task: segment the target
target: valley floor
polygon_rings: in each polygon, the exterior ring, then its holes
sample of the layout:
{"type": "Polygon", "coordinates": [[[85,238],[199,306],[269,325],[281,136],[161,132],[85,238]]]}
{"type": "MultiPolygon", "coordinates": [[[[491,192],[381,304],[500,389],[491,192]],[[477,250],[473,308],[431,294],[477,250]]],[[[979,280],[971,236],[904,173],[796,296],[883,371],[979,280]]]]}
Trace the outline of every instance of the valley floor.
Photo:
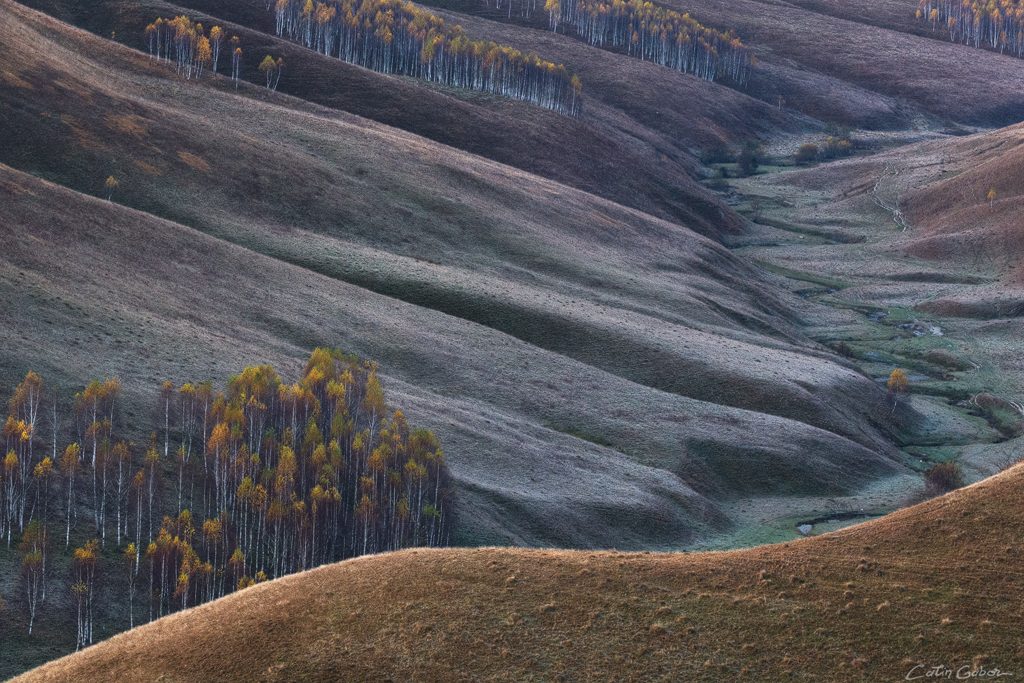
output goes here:
{"type": "MultiPolygon", "coordinates": [[[[1014,356],[1015,344],[1024,328],[1019,318],[979,319],[946,316],[927,311],[928,303],[945,297],[981,301],[1013,292],[999,281],[1001,272],[997,264],[976,259],[954,264],[910,256],[904,248],[916,233],[903,216],[893,216],[903,194],[932,180],[937,159],[900,146],[909,139],[903,134],[874,154],[804,169],[787,165],[769,166],[753,177],[708,180],[750,223],[750,231],[732,241],[731,249],[775,276],[777,283],[800,297],[808,335],[845,356],[855,369],[883,385],[893,367],[906,368],[911,380],[908,401],[918,415],[899,445],[904,463],[919,474],[937,462],[958,461],[969,481],[978,481],[1020,460],[1021,416],[1017,411],[979,406],[978,396],[996,396],[1002,405],[1024,401],[1024,367],[1014,356]]],[[[730,548],[789,540],[800,535],[797,527],[810,523],[813,535],[885,514],[917,500],[922,494],[921,477],[913,473],[902,473],[874,483],[852,496],[790,499],[782,497],[751,498],[727,510],[738,527],[729,533],[694,543],[692,549],[730,548]]],[[[790,154],[796,145],[779,143],[771,151],[790,154]]],[[[908,138],[916,144],[935,134],[908,138]]],[[[887,142],[875,135],[872,143],[887,142]]],[[[719,164],[729,174],[733,167],[719,164]]]]}

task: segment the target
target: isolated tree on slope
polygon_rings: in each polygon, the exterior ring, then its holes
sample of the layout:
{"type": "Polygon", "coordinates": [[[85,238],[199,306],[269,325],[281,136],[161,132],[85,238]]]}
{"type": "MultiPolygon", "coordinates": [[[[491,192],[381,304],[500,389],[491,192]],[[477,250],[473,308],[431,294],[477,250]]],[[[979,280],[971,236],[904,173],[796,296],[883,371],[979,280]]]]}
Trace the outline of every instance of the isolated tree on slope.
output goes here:
{"type": "Polygon", "coordinates": [[[77,650],[93,642],[94,632],[93,624],[94,602],[97,563],[99,555],[99,543],[95,539],[87,542],[82,546],[76,549],[73,554],[73,562],[74,582],[72,586],[72,591],[76,600],[78,616],[78,627],[77,650]]]}
{"type": "Polygon", "coordinates": [[[266,88],[276,91],[283,67],[283,59],[279,57],[276,61],[270,55],[266,55],[259,66],[259,70],[265,75],[266,83],[266,88]]]}
{"type": "Polygon", "coordinates": [[[197,66],[195,74],[197,78],[201,76],[203,68],[212,64],[213,53],[210,41],[206,36],[199,38],[196,53],[196,60],[197,66]]]}
{"type": "Polygon", "coordinates": [[[73,513],[75,509],[75,490],[76,474],[79,468],[81,448],[78,443],[71,443],[65,450],[60,461],[60,467],[62,475],[66,483],[66,525],[65,550],[69,547],[73,513]]]}
{"type": "Polygon", "coordinates": [[[217,71],[224,34],[223,29],[219,26],[215,26],[211,28],[209,36],[209,43],[212,50],[212,63],[211,68],[213,72],[217,71]]]}
{"type": "Polygon", "coordinates": [[[129,617],[129,628],[134,627],[134,602],[135,586],[137,581],[138,551],[135,543],[129,543],[122,554],[124,571],[125,569],[128,599],[129,617]]]}
{"type": "Polygon", "coordinates": [[[909,387],[909,378],[906,372],[900,368],[896,368],[891,373],[886,384],[893,402],[893,413],[898,405],[899,397],[907,392],[909,387]]]}
{"type": "Polygon", "coordinates": [[[240,74],[241,60],[242,58],[243,52],[238,44],[239,40],[237,36],[233,36],[232,39],[232,79],[237,89],[240,74]]]}

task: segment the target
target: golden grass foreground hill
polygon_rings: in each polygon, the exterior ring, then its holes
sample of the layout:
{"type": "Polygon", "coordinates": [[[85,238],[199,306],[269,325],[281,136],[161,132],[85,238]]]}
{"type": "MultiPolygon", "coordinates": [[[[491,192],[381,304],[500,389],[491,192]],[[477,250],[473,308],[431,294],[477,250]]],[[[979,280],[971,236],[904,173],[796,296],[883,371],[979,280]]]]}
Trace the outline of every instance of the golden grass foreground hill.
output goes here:
{"type": "Polygon", "coordinates": [[[497,549],[417,550],[353,560],[280,579],[158,621],[29,672],[18,681],[115,680],[557,680],[606,679],[636,680],[731,679],[901,680],[934,670],[960,675],[1024,674],[1024,640],[1020,639],[1021,603],[1024,464],[983,482],[871,522],[807,540],[726,553],[666,554],[497,549]]]}

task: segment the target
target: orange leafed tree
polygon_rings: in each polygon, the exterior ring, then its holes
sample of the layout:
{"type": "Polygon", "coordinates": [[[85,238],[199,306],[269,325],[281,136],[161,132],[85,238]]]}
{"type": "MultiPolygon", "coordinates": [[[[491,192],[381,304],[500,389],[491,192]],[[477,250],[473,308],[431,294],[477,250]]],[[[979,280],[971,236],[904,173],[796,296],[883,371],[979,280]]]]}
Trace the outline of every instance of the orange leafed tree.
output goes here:
{"type": "Polygon", "coordinates": [[[212,63],[213,53],[209,38],[203,36],[199,38],[196,50],[196,58],[197,68],[196,77],[201,76],[202,71],[205,67],[209,67],[212,63]]]}
{"type": "Polygon", "coordinates": [[[906,394],[909,388],[909,378],[905,370],[901,368],[895,368],[890,374],[886,384],[893,402],[893,411],[895,411],[900,396],[906,394]]]}
{"type": "Polygon", "coordinates": [[[134,625],[135,587],[140,579],[150,588],[141,592],[151,618],[209,600],[259,581],[360,554],[448,542],[452,513],[445,456],[434,433],[411,426],[403,411],[390,407],[377,365],[331,349],[315,349],[297,382],[287,383],[269,364],[245,368],[217,391],[210,382],[163,383],[154,394],[153,407],[129,412],[154,415],[149,443],[138,446],[121,437],[121,384],[116,380],[93,381],[75,395],[73,417],[62,422],[70,442],[57,459],[33,449],[34,426],[42,409],[42,379],[31,372],[15,391],[2,432],[0,468],[0,528],[10,540],[20,531],[19,511],[24,507],[27,520],[20,548],[25,593],[30,599],[29,625],[36,625],[35,608],[45,600],[48,563],[45,543],[32,545],[31,539],[48,533],[50,497],[60,498],[66,549],[74,533],[96,535],[72,552],[71,595],[78,609],[77,645],[82,648],[94,640],[100,556],[118,556],[117,591],[125,597],[128,626],[134,625]],[[78,515],[88,515],[88,526],[76,525],[78,515]],[[115,521],[115,533],[108,539],[110,517],[115,521]]]}
{"type": "Polygon", "coordinates": [[[96,572],[99,555],[99,542],[94,539],[75,549],[73,556],[73,567],[74,581],[71,588],[76,601],[78,618],[77,650],[92,643],[94,638],[94,599],[96,580],[96,572]]]}
{"type": "Polygon", "coordinates": [[[219,26],[215,26],[211,28],[208,41],[211,49],[211,57],[212,61],[211,68],[215,73],[217,70],[220,56],[221,48],[224,38],[224,30],[219,26]]]}
{"type": "Polygon", "coordinates": [[[895,393],[901,394],[906,392],[909,385],[909,381],[907,373],[902,368],[896,368],[891,372],[887,382],[887,388],[891,391],[895,393]]]}
{"type": "Polygon", "coordinates": [[[259,71],[264,74],[267,89],[276,90],[280,79],[283,66],[283,59],[279,58],[276,61],[271,55],[266,55],[259,65],[259,71]]]}
{"type": "Polygon", "coordinates": [[[243,52],[239,44],[239,39],[237,36],[233,36],[231,40],[232,48],[232,79],[235,84],[236,89],[237,88],[240,75],[243,52]]]}
{"type": "MultiPolygon", "coordinates": [[[[213,26],[207,35],[202,24],[193,21],[183,14],[172,18],[158,18],[145,26],[144,32],[150,56],[161,61],[174,62],[178,73],[188,79],[200,77],[204,69],[209,68],[213,73],[217,72],[226,34],[221,26],[213,26]]],[[[233,79],[237,81],[239,68],[237,58],[240,54],[238,36],[233,36],[231,42],[233,79]]]]}
{"type": "Polygon", "coordinates": [[[1024,57],[1024,3],[1020,0],[920,0],[915,16],[920,20],[927,20],[931,25],[933,31],[942,27],[948,33],[950,40],[977,48],[985,48],[1011,54],[1017,57],[1024,57]]]}
{"type": "Polygon", "coordinates": [[[104,187],[107,192],[107,200],[110,201],[112,197],[113,192],[119,187],[119,181],[112,175],[108,176],[104,182],[104,187]]]}

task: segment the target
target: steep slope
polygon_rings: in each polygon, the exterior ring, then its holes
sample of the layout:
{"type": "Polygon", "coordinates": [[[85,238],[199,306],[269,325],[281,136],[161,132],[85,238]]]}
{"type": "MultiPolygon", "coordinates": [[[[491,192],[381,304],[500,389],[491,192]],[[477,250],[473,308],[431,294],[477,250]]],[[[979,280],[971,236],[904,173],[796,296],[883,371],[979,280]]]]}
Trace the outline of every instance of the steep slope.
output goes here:
{"type": "Polygon", "coordinates": [[[460,492],[461,542],[674,547],[728,524],[731,501],[754,495],[854,494],[868,483],[898,473],[889,439],[893,424],[881,390],[800,336],[786,304],[760,276],[719,246],[685,229],[552,182],[380,125],[260,89],[181,81],[145,57],[6,2],[0,25],[0,59],[4,66],[2,162],[78,190],[95,191],[111,171],[123,180],[115,199],[147,214],[63,190],[5,168],[5,237],[12,247],[3,254],[4,324],[22,332],[2,348],[3,375],[9,381],[32,366],[70,385],[97,374],[118,374],[132,392],[149,392],[162,374],[176,381],[211,376],[218,381],[244,363],[266,360],[288,369],[316,345],[340,346],[383,363],[416,420],[438,431],[447,446],[460,492]],[[57,339],[75,351],[59,364],[57,339]]]}
{"type": "Polygon", "coordinates": [[[489,549],[414,551],[358,559],[271,582],[140,628],[30,672],[18,681],[115,679],[122,680],[351,680],[373,678],[432,680],[545,680],[559,677],[650,680],[753,678],[896,680],[940,666],[955,671],[1019,671],[1024,664],[1024,647],[1019,638],[1019,590],[1024,516],[1016,502],[1024,492],[1024,465],[983,482],[873,522],[816,538],[731,553],[668,555],[489,549]]]}
{"type": "Polygon", "coordinates": [[[909,148],[903,162],[908,170],[901,199],[903,210],[913,228],[904,250],[909,254],[952,267],[965,268],[989,275],[999,283],[983,289],[947,293],[923,304],[921,309],[935,313],[981,319],[1019,318],[1024,315],[1024,269],[1021,265],[1024,243],[1020,233],[1020,219],[1024,188],[1024,126],[1012,127],[951,141],[909,148]]]}
{"type": "MultiPolygon", "coordinates": [[[[712,0],[702,12],[710,22],[732,27],[753,44],[768,48],[767,62],[777,61],[782,72],[777,79],[784,84],[791,64],[799,71],[815,71],[856,88],[879,94],[893,114],[903,114],[904,125],[917,123],[914,118],[924,115],[968,125],[1007,125],[1024,117],[1024,79],[1017,59],[938,40],[877,26],[857,20],[836,17],[769,0],[712,0]]],[[[791,102],[809,99],[815,110],[829,111],[837,106],[830,90],[805,92],[798,88],[792,94],[782,93],[791,102]]],[[[862,116],[853,111],[843,115],[854,117],[847,122],[858,125],[862,116]]],[[[773,78],[774,64],[765,69],[766,78],[773,78]]],[[[912,0],[906,11],[911,18],[916,7],[912,0]]],[[[884,126],[884,120],[864,122],[884,126]]]]}

